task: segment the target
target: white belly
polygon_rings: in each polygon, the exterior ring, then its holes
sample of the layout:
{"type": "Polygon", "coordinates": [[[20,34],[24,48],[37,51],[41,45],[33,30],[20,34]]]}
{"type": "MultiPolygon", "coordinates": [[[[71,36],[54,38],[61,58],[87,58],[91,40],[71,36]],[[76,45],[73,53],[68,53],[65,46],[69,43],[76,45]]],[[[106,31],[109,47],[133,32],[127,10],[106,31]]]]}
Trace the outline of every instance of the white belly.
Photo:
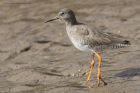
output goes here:
{"type": "Polygon", "coordinates": [[[91,48],[90,50],[89,45],[87,45],[85,44],[83,39],[82,36],[79,35],[76,31],[77,31],[76,28],[70,28],[72,29],[68,28],[67,27],[67,32],[68,36],[73,44],[76,48],[82,51],[91,51],[91,48]]]}
{"type": "Polygon", "coordinates": [[[70,38],[70,39],[75,47],[80,50],[83,51],[89,51],[87,52],[91,51],[91,48],[90,50],[89,45],[87,45],[83,44],[82,40],[76,40],[72,38],[70,38]]]}

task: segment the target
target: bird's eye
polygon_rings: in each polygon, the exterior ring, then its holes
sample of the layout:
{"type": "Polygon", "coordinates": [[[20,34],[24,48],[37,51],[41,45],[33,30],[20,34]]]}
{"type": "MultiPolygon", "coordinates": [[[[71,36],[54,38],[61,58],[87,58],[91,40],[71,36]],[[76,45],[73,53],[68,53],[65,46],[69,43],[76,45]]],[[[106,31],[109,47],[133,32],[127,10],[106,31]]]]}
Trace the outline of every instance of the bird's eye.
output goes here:
{"type": "Polygon", "coordinates": [[[63,11],[60,15],[61,15],[61,16],[65,14],[63,11]]]}

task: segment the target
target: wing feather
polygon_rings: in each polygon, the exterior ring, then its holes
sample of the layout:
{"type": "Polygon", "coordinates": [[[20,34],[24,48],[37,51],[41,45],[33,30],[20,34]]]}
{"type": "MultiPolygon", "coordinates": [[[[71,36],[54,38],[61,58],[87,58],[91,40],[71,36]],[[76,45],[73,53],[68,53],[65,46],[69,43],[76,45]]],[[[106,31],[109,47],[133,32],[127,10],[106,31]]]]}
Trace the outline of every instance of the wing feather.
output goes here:
{"type": "Polygon", "coordinates": [[[84,43],[92,46],[108,45],[123,44],[127,41],[126,38],[125,38],[122,36],[112,33],[108,32],[100,31],[96,29],[92,30],[90,28],[89,29],[87,25],[80,25],[82,26],[78,26],[76,32],[77,30],[80,37],[81,35],[81,40],[83,38],[84,39],[84,43]]]}

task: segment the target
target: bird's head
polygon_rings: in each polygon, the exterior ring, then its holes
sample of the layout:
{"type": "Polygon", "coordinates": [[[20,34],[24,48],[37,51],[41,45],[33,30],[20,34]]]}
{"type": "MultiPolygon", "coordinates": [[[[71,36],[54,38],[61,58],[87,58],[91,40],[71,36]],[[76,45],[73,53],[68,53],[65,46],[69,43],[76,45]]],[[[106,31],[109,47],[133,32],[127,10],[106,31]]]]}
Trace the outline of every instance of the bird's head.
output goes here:
{"type": "Polygon", "coordinates": [[[52,21],[59,19],[62,20],[67,23],[72,23],[77,22],[75,16],[74,12],[70,9],[68,9],[64,8],[66,9],[61,9],[59,13],[58,12],[57,16],[47,21],[46,22],[46,23],[52,21]]]}

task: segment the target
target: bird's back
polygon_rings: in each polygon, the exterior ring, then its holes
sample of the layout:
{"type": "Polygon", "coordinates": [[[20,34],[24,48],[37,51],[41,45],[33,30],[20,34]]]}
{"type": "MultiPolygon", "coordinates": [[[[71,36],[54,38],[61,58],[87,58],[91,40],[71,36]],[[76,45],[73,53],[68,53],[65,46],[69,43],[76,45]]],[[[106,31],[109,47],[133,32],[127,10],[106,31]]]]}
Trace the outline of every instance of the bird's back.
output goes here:
{"type": "Polygon", "coordinates": [[[88,50],[86,49],[91,50],[100,50],[108,48],[118,48],[126,46],[130,44],[130,42],[128,41],[123,37],[119,35],[112,33],[101,31],[100,31],[96,29],[91,30],[87,25],[80,23],[71,26],[67,25],[66,28],[68,35],[72,42],[78,49],[83,50],[88,50]]]}

